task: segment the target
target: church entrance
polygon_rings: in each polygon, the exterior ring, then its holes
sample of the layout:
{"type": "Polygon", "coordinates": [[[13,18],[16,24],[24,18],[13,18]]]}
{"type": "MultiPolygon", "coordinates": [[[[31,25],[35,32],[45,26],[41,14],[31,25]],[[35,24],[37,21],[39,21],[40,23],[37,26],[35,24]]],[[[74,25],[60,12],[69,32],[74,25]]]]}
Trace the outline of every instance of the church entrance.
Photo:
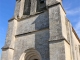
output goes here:
{"type": "Polygon", "coordinates": [[[31,54],[33,55],[27,56],[25,60],[42,60],[38,57],[40,56],[35,55],[31,54]]]}
{"type": "Polygon", "coordinates": [[[37,50],[33,49],[29,49],[25,51],[21,56],[19,60],[41,60],[41,55],[40,54],[37,50]]]}
{"type": "MultiPolygon", "coordinates": [[[[34,59],[30,58],[29,60],[40,60],[38,59],[34,59]]],[[[27,60],[27,59],[26,58],[26,60],[27,60]]]]}

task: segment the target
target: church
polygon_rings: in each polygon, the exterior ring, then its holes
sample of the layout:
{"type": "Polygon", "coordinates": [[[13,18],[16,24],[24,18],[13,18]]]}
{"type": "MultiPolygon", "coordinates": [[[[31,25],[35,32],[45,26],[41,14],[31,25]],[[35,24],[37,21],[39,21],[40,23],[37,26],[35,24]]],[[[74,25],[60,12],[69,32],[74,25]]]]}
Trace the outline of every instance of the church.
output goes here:
{"type": "Polygon", "coordinates": [[[70,22],[66,17],[66,13],[62,5],[62,0],[16,0],[16,5],[14,14],[13,18],[11,18],[8,22],[8,29],[6,39],[5,45],[2,48],[2,56],[1,60],[80,60],[80,40],[72,26],[70,22]]]}

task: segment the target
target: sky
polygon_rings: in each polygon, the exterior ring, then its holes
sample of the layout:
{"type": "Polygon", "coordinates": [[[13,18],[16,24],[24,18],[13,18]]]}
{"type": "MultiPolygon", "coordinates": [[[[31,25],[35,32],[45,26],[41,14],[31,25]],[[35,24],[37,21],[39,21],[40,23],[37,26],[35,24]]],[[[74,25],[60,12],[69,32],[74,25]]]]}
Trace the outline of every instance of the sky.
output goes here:
{"type": "MultiPolygon", "coordinates": [[[[13,17],[14,13],[15,4],[15,0],[0,0],[0,57],[1,55],[1,49],[4,45],[6,37],[7,30],[8,26],[8,20],[13,17]]],[[[66,16],[70,21],[71,23],[78,35],[80,38],[80,0],[63,0],[63,6],[66,12],[66,16]]]]}

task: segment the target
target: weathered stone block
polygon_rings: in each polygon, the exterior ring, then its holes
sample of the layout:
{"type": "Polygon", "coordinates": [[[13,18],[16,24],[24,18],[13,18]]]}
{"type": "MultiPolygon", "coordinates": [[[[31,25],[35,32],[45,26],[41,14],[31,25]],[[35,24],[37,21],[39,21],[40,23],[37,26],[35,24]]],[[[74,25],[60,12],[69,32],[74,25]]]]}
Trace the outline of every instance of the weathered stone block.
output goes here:
{"type": "Polygon", "coordinates": [[[65,12],[62,7],[61,5],[60,7],[60,12],[61,20],[62,32],[63,37],[67,40],[68,40],[67,37],[67,30],[66,27],[67,29],[66,22],[66,18],[65,20],[66,16],[65,12]]]}
{"type": "Polygon", "coordinates": [[[16,3],[15,11],[14,16],[16,19],[19,15],[20,7],[20,2],[22,1],[17,0],[16,3]]]}
{"type": "MultiPolygon", "coordinates": [[[[25,0],[21,0],[20,5],[19,11],[19,15],[18,18],[21,18],[23,15],[24,10],[24,6],[25,0]]],[[[17,7],[17,9],[18,9],[18,8],[17,7]]]]}
{"type": "Polygon", "coordinates": [[[51,6],[58,3],[62,3],[62,0],[46,0],[46,4],[47,6],[51,6]]]}
{"type": "Polygon", "coordinates": [[[18,22],[17,30],[16,35],[23,34],[23,33],[27,33],[39,30],[44,29],[49,27],[49,17],[48,19],[49,15],[48,17],[48,12],[43,12],[45,13],[42,13],[38,15],[34,16],[30,18],[25,19],[18,22]]]}
{"type": "Polygon", "coordinates": [[[14,48],[15,37],[17,24],[17,20],[13,20],[9,22],[8,26],[8,30],[6,38],[6,42],[3,48],[14,48]]]}
{"type": "Polygon", "coordinates": [[[65,41],[64,40],[65,52],[65,56],[66,60],[73,60],[71,58],[72,56],[71,51],[70,44],[69,44],[65,41]]]}
{"type": "Polygon", "coordinates": [[[36,12],[37,4],[37,0],[31,0],[31,9],[30,7],[31,11],[30,9],[30,15],[34,15],[36,12]]]}
{"type": "Polygon", "coordinates": [[[61,20],[60,9],[60,5],[56,5],[58,6],[55,6],[51,8],[49,8],[49,23],[50,35],[50,40],[56,40],[63,39],[62,30],[61,20]]]}
{"type": "Polygon", "coordinates": [[[14,50],[10,49],[3,49],[2,54],[1,60],[13,60],[13,54],[14,50]]]}
{"type": "Polygon", "coordinates": [[[65,52],[64,41],[62,40],[56,40],[51,42],[50,41],[49,46],[50,58],[50,60],[65,60],[65,52]]]}

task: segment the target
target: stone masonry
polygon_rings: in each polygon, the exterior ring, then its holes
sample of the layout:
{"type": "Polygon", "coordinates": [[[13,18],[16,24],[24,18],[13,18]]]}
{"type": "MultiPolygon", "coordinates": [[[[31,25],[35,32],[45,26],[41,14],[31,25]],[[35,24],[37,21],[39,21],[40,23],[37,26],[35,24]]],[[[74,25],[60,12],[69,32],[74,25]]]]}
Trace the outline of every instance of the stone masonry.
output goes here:
{"type": "Polygon", "coordinates": [[[0,59],[5,60],[80,60],[80,40],[75,32],[75,31],[72,26],[68,19],[67,20],[65,11],[62,6],[62,0],[16,0],[16,4],[14,16],[13,18],[9,20],[7,36],[6,35],[6,40],[5,44],[2,49],[2,58],[0,59]]]}

